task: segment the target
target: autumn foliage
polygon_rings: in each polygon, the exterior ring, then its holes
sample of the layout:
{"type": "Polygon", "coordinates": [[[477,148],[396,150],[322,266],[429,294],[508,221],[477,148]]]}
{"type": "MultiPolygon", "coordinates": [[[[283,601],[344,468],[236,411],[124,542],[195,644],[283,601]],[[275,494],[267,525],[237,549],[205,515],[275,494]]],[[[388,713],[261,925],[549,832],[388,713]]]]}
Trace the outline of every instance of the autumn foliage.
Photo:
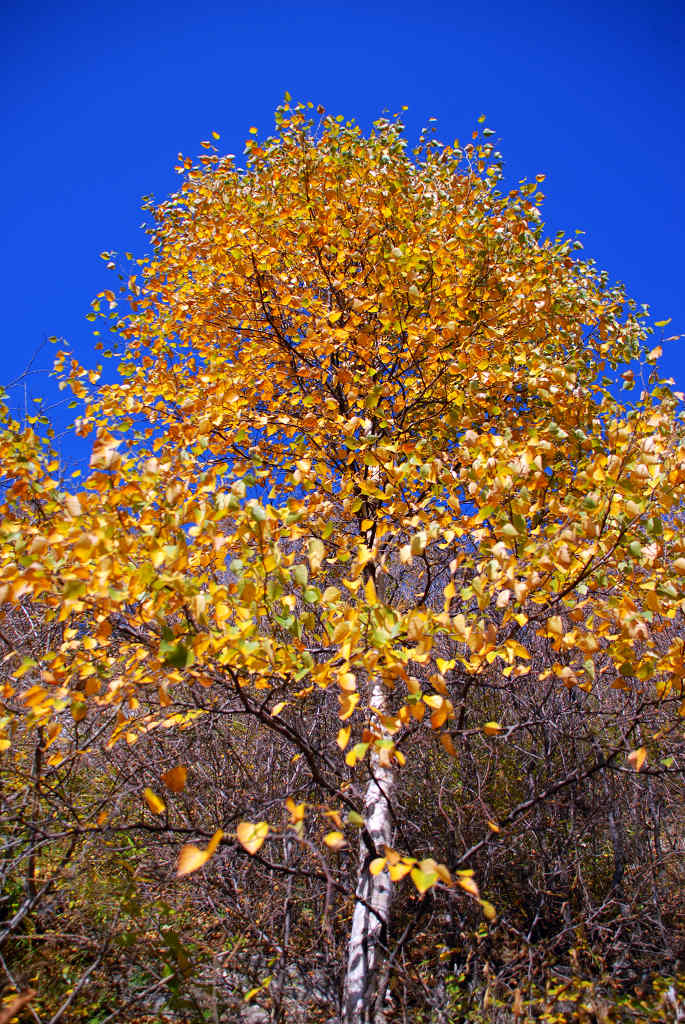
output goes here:
{"type": "MultiPolygon", "coordinates": [[[[360,985],[359,1020],[381,1020],[387,1000],[402,1002],[401,977],[417,1005],[433,1005],[412,974],[420,958],[408,944],[441,934],[447,967],[497,957],[467,935],[498,935],[495,946],[564,932],[552,955],[581,948],[577,930],[594,907],[607,928],[638,891],[658,904],[663,941],[654,957],[672,956],[677,928],[668,908],[668,830],[678,832],[682,727],[685,444],[675,395],[660,377],[649,318],[565,239],[546,239],[539,212],[541,178],[508,192],[487,129],[464,145],[442,146],[427,132],[410,155],[399,119],[377,121],[368,136],[355,124],[286,104],[276,113],[276,134],[262,141],[250,134],[244,168],[209,144],[199,163],[181,159],[183,184],[166,202],[151,207],[150,255],[121,270],[121,288],[101,293],[93,306],[114,338],[104,355],[118,360],[116,379],[105,384],[62,349],[56,371],[83,406],[75,429],[93,443],[88,472],[67,487],[41,427],[4,418],[0,593],[7,619],[2,756],[11,774],[34,742],[52,779],[74,761],[99,764],[99,794],[87,816],[63,821],[58,843],[141,828],[172,843],[177,875],[202,890],[229,862],[254,871],[255,907],[270,885],[285,909],[295,901],[293,886],[306,885],[320,920],[298,917],[313,950],[319,926],[330,957],[348,977],[341,1013],[349,1021],[356,927],[364,930],[375,957],[360,985]],[[660,828],[645,839],[657,867],[638,885],[629,865],[642,861],[638,805],[660,828]],[[22,607],[40,624],[40,644],[18,636],[22,607]],[[507,905],[507,892],[527,892],[522,864],[529,864],[532,905],[507,905]],[[603,836],[591,869],[583,834],[603,836]],[[209,779],[209,751],[226,765],[209,779]],[[118,800],[115,777],[128,779],[128,797],[118,800]],[[141,753],[134,788],[127,767],[141,753]]],[[[288,916],[288,942],[297,942],[297,924],[288,916]]]]}

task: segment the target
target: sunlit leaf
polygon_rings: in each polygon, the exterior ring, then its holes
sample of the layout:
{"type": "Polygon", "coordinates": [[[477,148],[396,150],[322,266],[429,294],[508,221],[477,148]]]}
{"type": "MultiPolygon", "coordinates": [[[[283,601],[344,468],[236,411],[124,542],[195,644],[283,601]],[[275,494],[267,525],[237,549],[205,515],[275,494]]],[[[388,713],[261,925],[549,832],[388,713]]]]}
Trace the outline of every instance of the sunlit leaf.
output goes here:
{"type": "Polygon", "coordinates": [[[636,772],[640,771],[647,757],[647,752],[645,747],[640,747],[630,752],[627,759],[636,772]]]}
{"type": "Polygon", "coordinates": [[[146,803],[150,810],[155,814],[161,814],[165,809],[165,802],[149,788],[145,788],[143,792],[143,796],[146,803]]]}
{"type": "Polygon", "coordinates": [[[240,822],[236,829],[236,834],[239,842],[244,849],[251,855],[255,854],[262,846],[269,833],[269,825],[265,822],[261,822],[254,824],[247,822],[240,822]]]}
{"type": "Polygon", "coordinates": [[[187,844],[183,846],[179,854],[177,865],[177,875],[182,876],[193,872],[204,866],[214,853],[220,842],[223,835],[222,830],[217,830],[205,851],[192,844],[187,844]]]}

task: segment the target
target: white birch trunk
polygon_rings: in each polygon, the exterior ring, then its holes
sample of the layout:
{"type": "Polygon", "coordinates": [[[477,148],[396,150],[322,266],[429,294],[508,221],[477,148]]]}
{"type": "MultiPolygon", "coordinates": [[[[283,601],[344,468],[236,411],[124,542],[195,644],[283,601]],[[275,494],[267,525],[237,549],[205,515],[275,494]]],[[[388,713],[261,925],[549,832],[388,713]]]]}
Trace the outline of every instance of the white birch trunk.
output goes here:
{"type": "MultiPolygon", "coordinates": [[[[360,864],[355,903],[349,940],[347,966],[341,1020],[343,1024],[381,1024],[384,1018],[383,1009],[384,992],[379,990],[380,985],[385,985],[384,959],[387,947],[387,932],[392,896],[392,884],[386,870],[375,876],[368,871],[371,857],[362,839],[360,849],[360,864]]],[[[366,789],[364,815],[367,829],[379,855],[383,857],[385,845],[391,846],[392,834],[390,802],[395,781],[394,768],[380,763],[378,752],[371,751],[370,758],[372,776],[366,789]]],[[[383,685],[378,681],[372,686],[370,705],[381,712],[385,711],[386,697],[383,685]]]]}

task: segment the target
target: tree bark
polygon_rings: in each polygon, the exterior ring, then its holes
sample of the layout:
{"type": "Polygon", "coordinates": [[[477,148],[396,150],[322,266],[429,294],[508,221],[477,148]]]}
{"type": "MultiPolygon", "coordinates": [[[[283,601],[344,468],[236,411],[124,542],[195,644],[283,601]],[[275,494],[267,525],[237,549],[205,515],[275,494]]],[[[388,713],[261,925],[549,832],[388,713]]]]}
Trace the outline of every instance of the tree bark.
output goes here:
{"type": "MultiPolygon", "coordinates": [[[[386,870],[374,876],[368,871],[372,856],[363,840],[360,845],[360,863],[355,905],[348,946],[348,954],[341,1020],[343,1024],[382,1024],[384,1017],[383,1009],[385,973],[383,967],[387,951],[387,935],[392,896],[392,883],[386,870]]],[[[392,824],[390,806],[395,780],[393,767],[382,763],[378,752],[372,750],[370,756],[371,776],[365,794],[365,818],[367,830],[379,856],[383,856],[385,846],[392,843],[392,824]]],[[[370,705],[381,712],[385,711],[386,695],[382,683],[378,682],[372,687],[370,705]]]]}

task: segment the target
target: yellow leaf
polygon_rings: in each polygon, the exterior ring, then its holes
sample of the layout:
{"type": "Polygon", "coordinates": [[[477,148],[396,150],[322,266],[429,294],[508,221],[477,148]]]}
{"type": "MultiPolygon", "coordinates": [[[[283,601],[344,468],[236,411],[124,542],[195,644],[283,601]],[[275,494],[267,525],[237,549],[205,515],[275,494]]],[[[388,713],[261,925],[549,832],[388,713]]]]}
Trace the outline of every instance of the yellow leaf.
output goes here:
{"type": "Polygon", "coordinates": [[[274,717],[278,716],[287,705],[287,701],[281,701],[276,704],[271,711],[271,716],[274,717]]]}
{"type": "Polygon", "coordinates": [[[448,715],[447,706],[445,705],[431,713],[431,727],[435,730],[440,729],[447,719],[448,715]]]}
{"type": "Polygon", "coordinates": [[[546,623],[548,632],[555,636],[562,636],[564,632],[563,622],[560,616],[551,616],[546,623]]]}
{"type": "Polygon", "coordinates": [[[341,693],[339,697],[341,708],[339,715],[339,718],[344,721],[351,717],[360,700],[359,694],[355,693],[341,693]]]}
{"type": "Polygon", "coordinates": [[[338,684],[340,689],[348,693],[355,692],[356,690],[356,676],[350,672],[343,673],[340,673],[338,677],[338,684]]]}
{"type": "Polygon", "coordinates": [[[489,901],[481,899],[479,902],[483,913],[487,920],[492,921],[496,920],[496,911],[493,905],[489,901]]]}
{"type": "Polygon", "coordinates": [[[261,822],[254,824],[247,822],[242,822],[237,825],[236,834],[239,842],[247,852],[253,855],[260,849],[269,833],[269,825],[265,822],[261,822]]]}
{"type": "Polygon", "coordinates": [[[468,875],[457,877],[458,884],[467,892],[477,898],[479,897],[479,889],[477,884],[473,878],[468,875]]]}
{"type": "Polygon", "coordinates": [[[403,564],[411,564],[413,560],[413,556],[410,545],[407,544],[400,547],[399,552],[400,562],[403,564]]]}
{"type": "Polygon", "coordinates": [[[337,737],[337,744],[341,750],[344,750],[347,745],[348,744],[351,732],[351,728],[348,726],[340,728],[337,737]]]}
{"type": "Polygon", "coordinates": [[[452,885],[453,881],[448,869],[444,864],[432,862],[434,863],[434,869],[442,881],[447,885],[452,885]]]}
{"type": "Polygon", "coordinates": [[[150,810],[155,814],[161,814],[165,809],[165,802],[149,788],[145,788],[143,792],[143,796],[146,803],[150,810]]]}
{"type": "Polygon", "coordinates": [[[296,823],[304,819],[305,809],[305,803],[296,804],[289,796],[286,801],[286,807],[290,814],[291,823],[296,823]]]}
{"type": "Polygon", "coordinates": [[[334,850],[338,850],[344,847],[346,843],[344,836],[340,831],[331,831],[324,836],[324,843],[334,850]]]}
{"type": "Polygon", "coordinates": [[[354,745],[345,757],[346,764],[350,767],[354,767],[358,760],[362,760],[365,756],[369,746],[369,742],[361,742],[354,745]]]}
{"type": "Polygon", "coordinates": [[[445,698],[438,694],[429,694],[425,695],[423,699],[428,706],[434,709],[438,709],[443,706],[445,702],[445,698]]]}
{"type": "Polygon", "coordinates": [[[179,854],[177,866],[177,876],[183,876],[193,872],[200,868],[208,861],[215,851],[224,833],[219,829],[214,835],[207,848],[204,851],[193,844],[187,844],[183,846],[179,854]]]}
{"type": "Polygon", "coordinates": [[[423,894],[435,885],[438,880],[438,873],[434,870],[424,870],[420,865],[411,869],[411,878],[419,892],[423,894]]]}
{"type": "Polygon", "coordinates": [[[75,698],[71,704],[71,711],[72,717],[75,722],[79,722],[83,720],[87,713],[87,706],[86,702],[75,698]]]}
{"type": "Polygon", "coordinates": [[[369,577],[364,587],[366,600],[368,604],[373,605],[377,604],[377,595],[374,581],[372,577],[369,577]]]}
{"type": "Polygon", "coordinates": [[[503,730],[502,725],[494,721],[486,722],[483,728],[483,732],[488,736],[495,736],[500,734],[503,730]]]}
{"type": "Polygon", "coordinates": [[[311,538],[308,547],[308,556],[312,573],[317,572],[321,565],[325,554],[325,547],[322,541],[318,538],[311,538]]]}
{"type": "Polygon", "coordinates": [[[388,869],[390,877],[392,881],[398,881],[405,877],[412,869],[411,864],[403,863],[399,863],[394,865],[389,865],[388,869]]]}
{"type": "Polygon", "coordinates": [[[644,746],[630,752],[627,759],[636,772],[640,771],[647,757],[647,752],[644,746]]]}
{"type": "Polygon", "coordinates": [[[369,870],[372,875],[378,875],[385,867],[387,862],[385,858],[376,858],[371,861],[369,866],[369,870]]]}
{"type": "Polygon", "coordinates": [[[187,775],[187,769],[185,765],[179,764],[162,774],[161,778],[164,783],[172,792],[176,793],[180,792],[185,788],[187,775]]]}

